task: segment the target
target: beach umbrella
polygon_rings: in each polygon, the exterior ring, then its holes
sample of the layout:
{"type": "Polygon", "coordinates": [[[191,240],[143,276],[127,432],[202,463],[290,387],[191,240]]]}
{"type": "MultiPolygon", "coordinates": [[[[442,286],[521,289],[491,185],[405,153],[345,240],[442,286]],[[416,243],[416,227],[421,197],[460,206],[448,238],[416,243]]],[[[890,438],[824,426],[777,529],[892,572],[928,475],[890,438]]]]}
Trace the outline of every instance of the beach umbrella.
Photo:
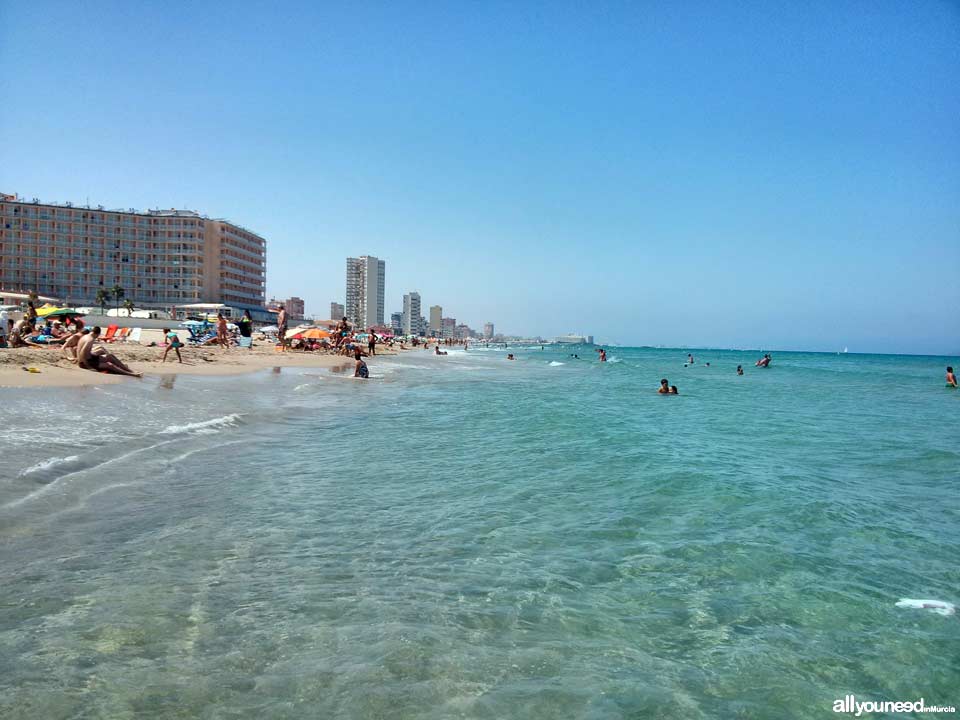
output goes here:
{"type": "Polygon", "coordinates": [[[295,338],[310,339],[322,339],[330,337],[330,333],[324,330],[317,328],[310,328],[294,335],[295,338]]]}
{"type": "Polygon", "coordinates": [[[77,311],[76,309],[70,308],[57,308],[47,309],[46,308],[38,310],[38,315],[45,318],[64,317],[70,317],[79,315],[81,316],[85,314],[77,311]]]}

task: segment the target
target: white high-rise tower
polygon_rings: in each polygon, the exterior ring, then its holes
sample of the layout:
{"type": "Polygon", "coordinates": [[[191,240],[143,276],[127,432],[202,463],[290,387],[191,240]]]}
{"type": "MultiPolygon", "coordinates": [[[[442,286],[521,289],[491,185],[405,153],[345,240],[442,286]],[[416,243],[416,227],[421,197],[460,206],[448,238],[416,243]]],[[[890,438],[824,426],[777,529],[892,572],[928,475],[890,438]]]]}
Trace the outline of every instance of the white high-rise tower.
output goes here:
{"type": "Polygon", "coordinates": [[[347,258],[346,269],[346,316],[359,328],[367,328],[374,325],[384,325],[385,291],[385,262],[373,256],[362,256],[358,258],[347,258]]]}
{"type": "Polygon", "coordinates": [[[421,301],[419,293],[414,291],[403,296],[403,317],[402,321],[403,333],[407,335],[418,335],[421,329],[420,325],[421,321],[421,301]]]}

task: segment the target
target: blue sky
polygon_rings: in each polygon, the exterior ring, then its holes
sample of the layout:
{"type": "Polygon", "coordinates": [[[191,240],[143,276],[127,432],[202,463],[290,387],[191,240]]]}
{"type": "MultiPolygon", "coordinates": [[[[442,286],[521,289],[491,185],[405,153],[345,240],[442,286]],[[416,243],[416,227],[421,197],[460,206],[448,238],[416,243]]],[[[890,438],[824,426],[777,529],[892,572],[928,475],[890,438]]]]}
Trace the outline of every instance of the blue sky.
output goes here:
{"type": "Polygon", "coordinates": [[[476,328],[489,319],[505,332],[552,335],[576,330],[619,343],[905,352],[960,352],[960,2],[499,3],[218,3],[0,2],[0,132],[4,138],[0,191],[116,207],[187,207],[244,224],[268,238],[268,294],[302,296],[320,317],[343,295],[345,256],[370,253],[387,260],[387,312],[398,310],[408,289],[476,328]]]}

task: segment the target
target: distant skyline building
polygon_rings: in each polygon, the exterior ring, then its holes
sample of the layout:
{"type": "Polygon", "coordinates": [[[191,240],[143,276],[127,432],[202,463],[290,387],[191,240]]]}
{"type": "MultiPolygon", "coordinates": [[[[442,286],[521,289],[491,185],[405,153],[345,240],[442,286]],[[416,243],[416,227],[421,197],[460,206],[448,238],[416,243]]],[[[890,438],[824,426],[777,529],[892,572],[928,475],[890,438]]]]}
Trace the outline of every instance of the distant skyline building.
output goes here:
{"type": "Polygon", "coordinates": [[[429,333],[435,336],[439,336],[442,330],[442,306],[438,305],[430,306],[429,323],[429,333]]]}
{"type": "Polygon", "coordinates": [[[455,335],[456,322],[455,318],[442,318],[441,331],[441,337],[444,339],[453,339],[455,335]]]}
{"type": "Polygon", "coordinates": [[[403,295],[403,302],[402,327],[403,334],[412,335],[420,334],[421,302],[420,294],[415,291],[403,295]]]}
{"type": "Polygon", "coordinates": [[[490,340],[494,335],[494,323],[490,322],[486,322],[483,327],[483,338],[490,340]]]}
{"type": "Polygon", "coordinates": [[[365,328],[384,324],[385,294],[385,262],[373,256],[361,256],[357,258],[346,258],[346,295],[345,314],[357,327],[365,328]]]}
{"type": "Polygon", "coordinates": [[[293,319],[303,319],[305,316],[305,303],[303,299],[293,296],[285,301],[286,309],[290,318],[293,319]]]}
{"type": "Polygon", "coordinates": [[[391,327],[394,335],[399,335],[403,334],[403,315],[402,311],[391,313],[391,327]]]}
{"type": "Polygon", "coordinates": [[[197,303],[221,303],[239,309],[262,310],[265,306],[266,262],[266,239],[227,220],[209,219],[189,210],[108,210],[98,207],[29,202],[15,195],[0,194],[0,289],[56,297],[72,306],[94,305],[98,291],[122,286],[126,298],[141,306],[168,308],[173,305],[197,303]]]}
{"type": "Polygon", "coordinates": [[[338,321],[345,317],[345,305],[335,302],[330,302],[330,319],[338,321]]]}

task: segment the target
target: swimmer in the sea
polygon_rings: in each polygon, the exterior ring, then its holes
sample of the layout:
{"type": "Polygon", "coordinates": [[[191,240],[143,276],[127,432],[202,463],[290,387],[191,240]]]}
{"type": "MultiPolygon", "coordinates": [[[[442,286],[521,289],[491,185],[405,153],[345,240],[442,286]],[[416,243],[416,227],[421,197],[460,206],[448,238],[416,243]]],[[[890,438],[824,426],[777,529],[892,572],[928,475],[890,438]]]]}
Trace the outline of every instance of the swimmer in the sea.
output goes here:
{"type": "Polygon", "coordinates": [[[955,388],[959,387],[952,367],[948,366],[946,369],[946,381],[947,385],[955,388]]]}
{"type": "Polygon", "coordinates": [[[692,355],[693,354],[688,354],[688,364],[692,365],[693,363],[694,365],[694,359],[692,355]]]}
{"type": "Polygon", "coordinates": [[[600,349],[599,352],[599,358],[600,362],[606,362],[607,360],[606,353],[604,349],[600,349]]]}
{"type": "Polygon", "coordinates": [[[369,379],[369,370],[363,359],[363,353],[358,349],[354,352],[355,364],[355,372],[354,377],[357,378],[369,379]]]}
{"type": "Polygon", "coordinates": [[[673,385],[674,386],[670,386],[669,393],[669,394],[678,395],[678,390],[677,386],[673,385]]]}
{"type": "Polygon", "coordinates": [[[742,376],[744,374],[743,370],[742,365],[738,365],[737,368],[737,374],[738,376],[742,376]]]}
{"type": "Polygon", "coordinates": [[[769,367],[771,360],[772,360],[770,354],[765,354],[763,358],[762,358],[756,362],[756,366],[764,368],[769,367]]]}
{"type": "Polygon", "coordinates": [[[668,379],[665,378],[660,380],[660,386],[657,390],[658,394],[670,394],[670,388],[668,379]]]}
{"type": "Polygon", "coordinates": [[[513,360],[515,359],[513,354],[508,354],[507,359],[508,360],[513,360]]]}

